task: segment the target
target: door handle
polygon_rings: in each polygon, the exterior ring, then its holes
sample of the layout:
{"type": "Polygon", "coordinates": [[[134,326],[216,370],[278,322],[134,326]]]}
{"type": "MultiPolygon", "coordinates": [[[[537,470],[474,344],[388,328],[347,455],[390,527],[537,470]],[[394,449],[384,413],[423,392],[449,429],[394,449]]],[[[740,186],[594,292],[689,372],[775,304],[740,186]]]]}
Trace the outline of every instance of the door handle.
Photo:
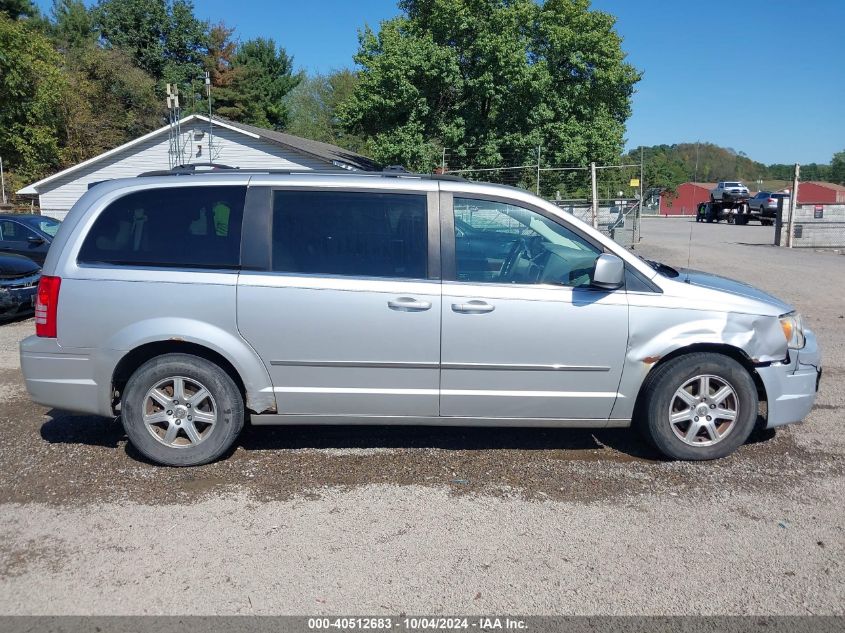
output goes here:
{"type": "Polygon", "coordinates": [[[473,314],[488,313],[494,311],[495,307],[483,301],[473,300],[466,303],[452,304],[452,311],[460,313],[473,314]]]}
{"type": "Polygon", "coordinates": [[[425,311],[430,309],[432,305],[431,302],[425,301],[420,301],[412,297],[400,297],[393,300],[388,301],[388,306],[390,309],[398,311],[411,312],[425,311]]]}

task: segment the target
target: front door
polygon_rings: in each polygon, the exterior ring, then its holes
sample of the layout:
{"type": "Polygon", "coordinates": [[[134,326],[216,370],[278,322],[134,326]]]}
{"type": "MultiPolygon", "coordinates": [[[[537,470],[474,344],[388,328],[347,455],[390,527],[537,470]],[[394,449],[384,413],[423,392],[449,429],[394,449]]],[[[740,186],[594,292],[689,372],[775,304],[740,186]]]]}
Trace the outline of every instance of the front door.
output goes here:
{"type": "MultiPolygon", "coordinates": [[[[436,195],[421,191],[407,193],[313,190],[275,190],[272,197],[271,255],[267,270],[241,272],[238,291],[238,326],[243,336],[257,350],[271,373],[279,414],[345,416],[350,423],[358,416],[438,416],[440,344],[440,272],[429,266],[429,201],[436,212],[436,195]]],[[[431,250],[439,255],[439,244],[431,244],[431,250]]]]}
{"type": "Polygon", "coordinates": [[[444,194],[440,211],[455,222],[444,221],[444,280],[442,310],[441,416],[487,418],[550,418],[576,420],[607,420],[617,396],[628,336],[628,309],[625,291],[606,291],[590,288],[590,275],[601,248],[548,214],[499,201],[444,194]],[[454,261],[449,255],[454,242],[454,261]]]}

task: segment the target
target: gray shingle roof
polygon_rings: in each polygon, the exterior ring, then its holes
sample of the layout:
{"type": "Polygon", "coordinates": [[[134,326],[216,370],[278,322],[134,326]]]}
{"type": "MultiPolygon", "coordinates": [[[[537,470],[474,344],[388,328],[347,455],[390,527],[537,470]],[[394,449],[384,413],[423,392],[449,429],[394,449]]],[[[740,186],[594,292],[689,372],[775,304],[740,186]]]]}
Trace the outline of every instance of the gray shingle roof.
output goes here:
{"type": "Polygon", "coordinates": [[[341,168],[350,168],[365,171],[381,171],[381,166],[372,159],[332,144],[312,140],[277,131],[246,124],[215,116],[214,119],[259,136],[265,140],[312,156],[341,168]]]}

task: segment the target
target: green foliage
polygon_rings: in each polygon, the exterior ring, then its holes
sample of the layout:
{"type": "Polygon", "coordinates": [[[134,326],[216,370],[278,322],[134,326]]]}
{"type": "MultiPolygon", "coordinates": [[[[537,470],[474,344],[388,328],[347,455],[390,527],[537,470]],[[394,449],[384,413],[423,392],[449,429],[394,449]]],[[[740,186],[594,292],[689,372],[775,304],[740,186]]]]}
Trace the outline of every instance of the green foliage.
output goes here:
{"type": "Polygon", "coordinates": [[[163,109],[155,91],[155,82],[151,76],[133,64],[128,55],[119,50],[88,46],[75,49],[67,58],[67,71],[75,88],[62,104],[64,116],[62,162],[66,165],[74,164],[129,141],[163,124],[163,109]]]}
{"type": "MultiPolygon", "coordinates": [[[[696,180],[702,182],[717,182],[721,180],[742,180],[754,191],[758,185],[764,190],[776,190],[790,185],[793,178],[794,164],[775,164],[767,165],[752,160],[743,153],[709,143],[684,143],[673,145],[661,145],[644,148],[644,179],[647,187],[674,190],[680,183],[696,180]]],[[[810,163],[801,166],[801,181],[827,181],[836,182],[833,164],[829,165],[810,163]]],[[[639,162],[640,152],[639,147],[622,159],[626,162],[639,162]]],[[[845,163],[845,151],[834,156],[834,160],[841,154],[841,160],[845,163]]],[[[842,177],[845,181],[845,172],[842,177]]]]}
{"type": "Polygon", "coordinates": [[[164,83],[176,83],[184,85],[202,77],[206,50],[208,43],[208,24],[195,17],[191,0],[101,0],[94,10],[95,23],[105,44],[111,48],[118,48],[126,52],[137,66],[149,73],[158,83],[158,87],[161,92],[164,83]]]}
{"type": "Polygon", "coordinates": [[[216,112],[225,117],[258,126],[281,130],[286,126],[288,118],[288,109],[284,98],[300,82],[300,75],[293,75],[293,59],[270,38],[257,38],[245,42],[239,46],[234,56],[233,64],[234,72],[231,83],[231,90],[215,96],[216,112]]]}
{"type": "Polygon", "coordinates": [[[360,48],[354,60],[362,67],[360,82],[352,97],[340,106],[340,117],[349,131],[369,137],[375,159],[385,163],[401,163],[412,169],[429,170],[440,162],[442,147],[450,148],[450,168],[524,164],[536,159],[537,144],[543,144],[543,164],[554,165],[610,162],[621,153],[625,121],[630,114],[630,98],[640,74],[626,61],[611,15],[589,9],[587,0],[547,0],[541,4],[528,0],[402,0],[404,15],[382,23],[379,33],[366,28],[359,36],[360,48]]]}
{"type": "Polygon", "coordinates": [[[39,15],[38,7],[30,0],[0,0],[0,13],[13,20],[24,18],[32,18],[39,15]]]}
{"type": "Polygon", "coordinates": [[[61,59],[46,36],[29,26],[26,21],[13,21],[0,13],[0,155],[22,178],[35,179],[60,165],[60,131],[62,120],[59,106],[69,91],[69,85],[60,68],[61,59]]]}
{"type": "Polygon", "coordinates": [[[52,35],[58,46],[65,50],[83,47],[90,47],[95,44],[98,35],[95,28],[93,15],[81,0],[54,0],[51,12],[52,22],[52,35]]]}
{"type": "Polygon", "coordinates": [[[829,169],[829,175],[830,181],[839,184],[845,185],[845,150],[838,152],[833,155],[829,169]]]}
{"type": "Polygon", "coordinates": [[[338,145],[357,152],[367,151],[363,138],[346,133],[337,116],[339,105],[351,97],[358,84],[358,75],[347,68],[325,75],[320,74],[304,78],[288,95],[286,99],[289,111],[289,121],[286,131],[294,135],[338,145]]]}

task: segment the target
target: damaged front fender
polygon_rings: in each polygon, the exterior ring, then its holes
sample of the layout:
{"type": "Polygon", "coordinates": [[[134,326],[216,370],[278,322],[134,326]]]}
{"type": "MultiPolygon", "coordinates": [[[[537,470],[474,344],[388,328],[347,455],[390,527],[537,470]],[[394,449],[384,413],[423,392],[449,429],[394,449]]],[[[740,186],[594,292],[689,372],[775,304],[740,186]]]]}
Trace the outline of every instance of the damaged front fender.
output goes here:
{"type": "Polygon", "coordinates": [[[787,355],[786,341],[777,318],[769,315],[760,315],[732,312],[631,305],[629,316],[629,339],[618,397],[612,413],[612,418],[631,418],[639,391],[651,369],[663,358],[679,350],[697,345],[708,345],[728,346],[741,352],[754,364],[762,364],[784,360],[787,355]]]}

